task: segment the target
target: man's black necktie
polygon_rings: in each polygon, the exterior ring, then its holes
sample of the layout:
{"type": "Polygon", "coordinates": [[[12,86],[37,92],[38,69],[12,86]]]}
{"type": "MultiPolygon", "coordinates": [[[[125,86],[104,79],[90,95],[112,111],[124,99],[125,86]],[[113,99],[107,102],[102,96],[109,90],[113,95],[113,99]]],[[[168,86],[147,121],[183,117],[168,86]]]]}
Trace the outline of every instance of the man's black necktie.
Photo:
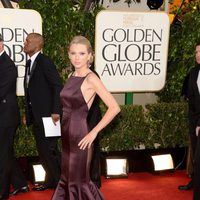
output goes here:
{"type": "Polygon", "coordinates": [[[28,73],[28,77],[30,74],[30,69],[31,63],[31,59],[29,59],[26,64],[27,71],[28,73]]]}
{"type": "Polygon", "coordinates": [[[26,88],[28,88],[28,86],[30,75],[30,69],[31,63],[31,59],[29,59],[26,63],[26,68],[27,72],[26,77],[26,88]]]}

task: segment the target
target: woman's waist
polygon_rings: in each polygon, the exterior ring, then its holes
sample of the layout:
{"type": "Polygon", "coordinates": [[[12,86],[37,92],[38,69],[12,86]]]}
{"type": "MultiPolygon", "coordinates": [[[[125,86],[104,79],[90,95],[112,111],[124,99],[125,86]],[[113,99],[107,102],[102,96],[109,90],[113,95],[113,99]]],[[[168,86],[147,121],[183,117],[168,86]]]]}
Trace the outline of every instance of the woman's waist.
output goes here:
{"type": "Polygon", "coordinates": [[[74,119],[81,120],[79,119],[83,120],[88,118],[87,117],[88,113],[84,112],[75,111],[63,110],[63,114],[62,117],[65,118],[70,118],[76,120],[74,119]]]}

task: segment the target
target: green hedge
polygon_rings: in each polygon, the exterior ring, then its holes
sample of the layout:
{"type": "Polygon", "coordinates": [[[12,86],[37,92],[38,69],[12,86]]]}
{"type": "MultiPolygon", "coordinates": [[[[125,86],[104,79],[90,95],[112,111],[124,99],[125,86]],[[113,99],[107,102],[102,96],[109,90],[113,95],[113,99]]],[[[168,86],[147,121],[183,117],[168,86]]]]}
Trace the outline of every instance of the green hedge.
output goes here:
{"type": "Polygon", "coordinates": [[[149,129],[148,138],[147,147],[153,147],[154,142],[155,143],[159,143],[163,148],[172,147],[180,147],[187,146],[188,138],[188,131],[189,133],[188,127],[187,108],[187,104],[185,103],[160,103],[156,104],[146,105],[147,112],[146,115],[149,129]]]}
{"type": "Polygon", "coordinates": [[[104,129],[101,134],[101,141],[100,141],[103,152],[104,151],[126,150],[133,149],[137,146],[138,146],[142,143],[146,143],[146,137],[148,130],[147,125],[144,114],[144,110],[143,110],[142,106],[124,105],[120,107],[122,108],[120,113],[109,126],[104,129]]]}
{"type": "MultiPolygon", "coordinates": [[[[161,148],[165,148],[182,147],[188,145],[188,137],[187,114],[187,104],[183,103],[158,103],[154,104],[150,104],[145,107],[145,110],[142,106],[134,105],[125,105],[121,106],[121,113],[116,117],[112,123],[103,130],[100,136],[100,142],[102,151],[111,151],[132,150],[139,147],[142,143],[146,148],[150,149],[155,148],[155,144],[159,144],[161,148]]],[[[35,141],[32,134],[30,129],[22,125],[18,129],[15,140],[15,150],[17,157],[22,156],[37,156],[37,151],[35,145],[35,141]]]]}
{"type": "Polygon", "coordinates": [[[101,139],[101,146],[103,151],[110,151],[131,150],[137,148],[141,145],[144,145],[145,147],[150,149],[159,147],[162,148],[170,148],[188,146],[188,136],[187,113],[187,103],[157,103],[153,104],[146,105],[144,110],[142,106],[130,105],[125,105],[121,106],[121,113],[114,119],[113,123],[106,128],[103,132],[101,139]]]}
{"type": "Polygon", "coordinates": [[[36,147],[35,139],[34,138],[31,129],[26,127],[27,126],[21,125],[18,129],[15,136],[15,145],[14,147],[16,156],[18,157],[31,156],[37,156],[38,154],[36,147]]]}

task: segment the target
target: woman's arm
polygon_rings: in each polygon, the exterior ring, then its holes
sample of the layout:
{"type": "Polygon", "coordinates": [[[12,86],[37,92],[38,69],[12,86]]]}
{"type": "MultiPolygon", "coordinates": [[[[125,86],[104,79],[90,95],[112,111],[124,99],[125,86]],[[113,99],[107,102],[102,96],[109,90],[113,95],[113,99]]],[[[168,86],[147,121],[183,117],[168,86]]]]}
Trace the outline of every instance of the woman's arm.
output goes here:
{"type": "Polygon", "coordinates": [[[120,112],[120,108],[113,96],[111,94],[105,87],[101,81],[94,73],[88,75],[87,80],[88,85],[94,90],[105,104],[107,106],[107,110],[106,112],[98,124],[81,140],[78,145],[80,148],[84,150],[87,146],[89,149],[91,145],[94,140],[99,132],[110,123],[115,116],[120,112]]]}

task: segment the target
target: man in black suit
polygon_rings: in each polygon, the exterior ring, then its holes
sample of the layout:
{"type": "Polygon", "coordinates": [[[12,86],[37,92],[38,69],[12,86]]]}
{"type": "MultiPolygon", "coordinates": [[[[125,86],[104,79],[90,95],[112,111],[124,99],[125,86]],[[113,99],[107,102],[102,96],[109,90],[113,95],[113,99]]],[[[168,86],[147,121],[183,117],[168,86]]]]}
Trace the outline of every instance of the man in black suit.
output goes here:
{"type": "MultiPolygon", "coordinates": [[[[181,96],[187,101],[188,101],[188,95],[189,83],[190,71],[185,77],[183,83],[181,92],[181,96]]],[[[179,185],[178,188],[180,190],[189,190],[193,188],[193,180],[191,179],[188,184],[184,185],[179,185]]],[[[194,146],[196,145],[192,145],[191,142],[191,138],[194,138],[192,137],[190,135],[189,140],[188,155],[189,156],[191,156],[191,158],[190,160],[194,159],[192,157],[194,150],[194,146]]],[[[192,168],[192,171],[193,170],[193,162],[193,160],[191,164],[192,168]]],[[[193,171],[192,172],[191,175],[192,177],[193,175],[193,171]]],[[[196,142],[196,138],[193,139],[195,139],[196,142]]]]}
{"type": "Polygon", "coordinates": [[[14,63],[4,50],[3,39],[0,34],[0,200],[8,199],[11,180],[14,181],[13,185],[15,193],[24,192],[28,191],[28,187],[25,179],[14,157],[13,152],[13,139],[17,128],[19,124],[19,111],[16,94],[16,89],[17,69],[14,63]],[[11,176],[12,173],[12,178],[11,176]]]}
{"type": "Polygon", "coordinates": [[[24,52],[28,54],[30,58],[27,62],[25,76],[24,80],[25,98],[26,124],[28,125],[33,124],[32,128],[36,143],[40,159],[44,168],[46,172],[46,178],[44,184],[34,187],[33,190],[37,191],[41,191],[50,188],[55,188],[57,184],[60,177],[60,153],[57,146],[58,142],[58,137],[45,137],[44,129],[42,119],[42,117],[51,117],[53,122],[56,123],[60,118],[61,111],[60,98],[60,93],[62,86],[60,78],[55,66],[49,57],[41,53],[44,44],[44,40],[41,34],[35,33],[29,33],[24,44],[24,52]]]}
{"type": "Polygon", "coordinates": [[[191,70],[189,78],[188,92],[189,106],[189,128],[192,147],[193,152],[194,164],[194,169],[193,182],[194,194],[193,199],[195,200],[199,200],[200,198],[200,43],[197,43],[195,51],[196,59],[196,67],[191,70]]]}
{"type": "Polygon", "coordinates": [[[195,200],[199,200],[200,198],[200,43],[197,43],[196,46],[195,50],[196,60],[196,65],[190,72],[188,82],[188,89],[187,93],[188,97],[189,113],[188,112],[189,122],[189,131],[192,150],[193,157],[194,171],[192,178],[192,181],[187,185],[180,188],[178,189],[186,190],[191,188],[192,186],[194,189],[194,195],[193,199],[195,200]]]}

